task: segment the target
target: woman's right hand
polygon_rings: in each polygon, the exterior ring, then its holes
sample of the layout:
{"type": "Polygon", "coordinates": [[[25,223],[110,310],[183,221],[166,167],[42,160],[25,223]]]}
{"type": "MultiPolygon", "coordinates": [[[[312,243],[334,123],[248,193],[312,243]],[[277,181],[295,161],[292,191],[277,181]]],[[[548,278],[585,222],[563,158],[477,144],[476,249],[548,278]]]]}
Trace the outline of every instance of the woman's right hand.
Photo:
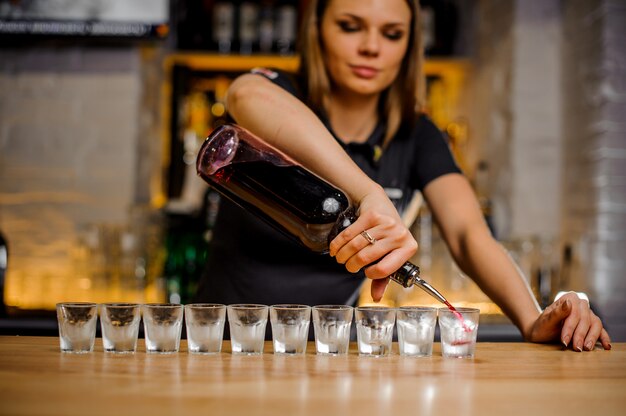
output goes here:
{"type": "Polygon", "coordinates": [[[396,209],[380,186],[362,197],[359,204],[359,215],[357,220],[337,236],[330,244],[330,255],[336,258],[337,262],[345,265],[347,270],[354,273],[364,268],[366,277],[372,279],[371,294],[374,301],[379,301],[383,295],[390,275],[396,271],[417,252],[418,245],[414,238],[403,222],[396,209]],[[361,234],[365,231],[376,241],[371,244],[366,237],[361,234]]]}

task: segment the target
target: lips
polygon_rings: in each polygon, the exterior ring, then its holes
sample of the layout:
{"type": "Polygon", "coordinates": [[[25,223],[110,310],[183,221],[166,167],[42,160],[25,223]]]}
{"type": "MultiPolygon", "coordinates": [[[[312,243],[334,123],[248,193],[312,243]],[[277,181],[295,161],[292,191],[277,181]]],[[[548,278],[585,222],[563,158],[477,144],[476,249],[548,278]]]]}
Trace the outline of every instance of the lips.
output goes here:
{"type": "Polygon", "coordinates": [[[351,65],[350,67],[353,73],[354,74],[358,77],[366,79],[369,79],[373,78],[378,74],[379,70],[375,68],[367,66],[355,65],[351,65]]]}

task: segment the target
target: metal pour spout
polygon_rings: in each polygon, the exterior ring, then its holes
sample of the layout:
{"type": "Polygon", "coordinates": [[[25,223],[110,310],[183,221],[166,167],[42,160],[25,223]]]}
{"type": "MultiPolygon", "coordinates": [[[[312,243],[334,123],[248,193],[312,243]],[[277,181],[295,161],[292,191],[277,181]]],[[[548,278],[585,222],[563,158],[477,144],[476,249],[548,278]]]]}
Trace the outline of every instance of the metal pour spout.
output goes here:
{"type": "Polygon", "coordinates": [[[427,282],[422,279],[418,277],[414,280],[414,285],[420,288],[430,295],[444,304],[448,305],[448,301],[443,295],[427,282]]]}
{"type": "Polygon", "coordinates": [[[443,295],[427,282],[421,279],[419,275],[420,271],[419,267],[407,261],[399,270],[391,275],[390,279],[404,287],[408,288],[414,285],[418,287],[439,301],[447,305],[448,305],[448,301],[443,295]]]}

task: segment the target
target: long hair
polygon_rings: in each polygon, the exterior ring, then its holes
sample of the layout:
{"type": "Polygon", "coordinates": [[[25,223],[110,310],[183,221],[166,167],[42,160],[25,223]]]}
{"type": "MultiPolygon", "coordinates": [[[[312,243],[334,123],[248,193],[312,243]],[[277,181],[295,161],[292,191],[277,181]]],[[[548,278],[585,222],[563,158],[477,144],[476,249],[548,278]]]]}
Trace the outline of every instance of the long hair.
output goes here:
{"type": "MultiPolygon", "coordinates": [[[[385,147],[403,124],[413,122],[417,113],[422,107],[425,83],[422,70],[423,62],[422,44],[419,27],[419,20],[420,16],[418,0],[406,0],[412,12],[407,49],[397,76],[393,82],[381,95],[381,116],[387,123],[387,129],[383,145],[385,147]]],[[[299,51],[301,55],[301,62],[300,71],[304,81],[307,105],[318,115],[328,113],[331,87],[330,79],[324,63],[320,29],[322,17],[330,0],[309,0],[301,27],[299,51]]]]}

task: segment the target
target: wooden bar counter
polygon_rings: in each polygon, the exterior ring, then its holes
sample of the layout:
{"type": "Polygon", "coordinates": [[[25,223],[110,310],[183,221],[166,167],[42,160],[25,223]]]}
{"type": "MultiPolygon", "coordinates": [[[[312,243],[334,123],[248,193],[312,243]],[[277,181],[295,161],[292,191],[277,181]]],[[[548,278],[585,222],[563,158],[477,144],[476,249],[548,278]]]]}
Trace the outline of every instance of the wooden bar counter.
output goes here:
{"type": "Polygon", "coordinates": [[[559,345],[539,345],[524,343],[478,343],[475,359],[443,359],[440,354],[440,344],[436,342],[432,358],[399,357],[395,343],[392,355],[380,358],[359,357],[353,344],[349,356],[337,357],[316,356],[314,344],[309,343],[306,356],[290,357],[272,355],[272,344],[267,342],[263,356],[235,356],[230,353],[230,343],[225,340],[223,353],[212,356],[187,354],[185,341],[181,341],[181,352],[170,355],[146,354],[142,338],[135,354],[119,355],[102,352],[102,340],[97,338],[95,352],[79,355],[60,353],[57,337],[0,337],[0,415],[191,415],[270,415],[274,416],[307,415],[499,415],[626,415],[626,343],[615,343],[611,351],[597,350],[583,353],[564,351],[559,345]]]}

